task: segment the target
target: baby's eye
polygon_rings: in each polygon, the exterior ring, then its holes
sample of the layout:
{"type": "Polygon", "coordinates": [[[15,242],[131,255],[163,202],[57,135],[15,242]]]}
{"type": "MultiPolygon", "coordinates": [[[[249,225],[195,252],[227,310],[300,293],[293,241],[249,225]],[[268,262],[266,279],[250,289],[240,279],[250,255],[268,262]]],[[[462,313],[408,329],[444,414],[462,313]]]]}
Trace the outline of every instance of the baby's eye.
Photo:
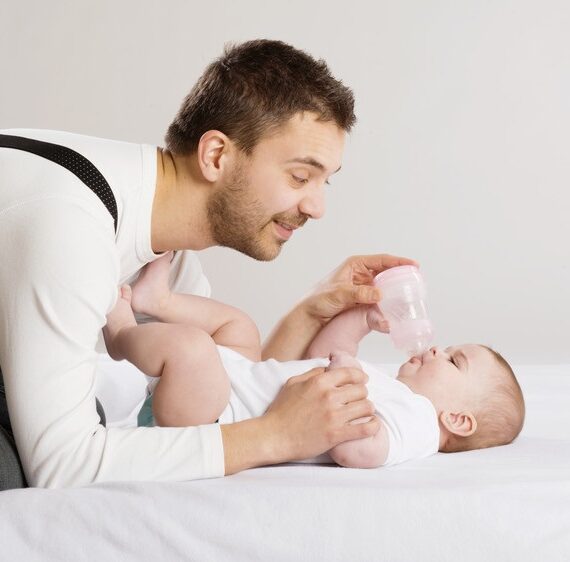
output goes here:
{"type": "Polygon", "coordinates": [[[452,356],[450,356],[450,359],[449,359],[452,364],[457,367],[458,366],[456,361],[454,357],[452,356]]]}
{"type": "Polygon", "coordinates": [[[299,177],[293,174],[292,177],[294,180],[295,181],[300,184],[306,184],[308,181],[308,179],[299,177]]]}

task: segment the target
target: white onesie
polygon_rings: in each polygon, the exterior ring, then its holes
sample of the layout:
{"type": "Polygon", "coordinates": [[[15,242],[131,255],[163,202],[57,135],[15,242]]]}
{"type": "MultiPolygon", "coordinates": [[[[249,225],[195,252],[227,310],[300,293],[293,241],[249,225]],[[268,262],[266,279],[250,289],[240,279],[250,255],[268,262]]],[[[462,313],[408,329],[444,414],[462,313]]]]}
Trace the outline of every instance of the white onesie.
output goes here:
{"type": "MultiPolygon", "coordinates": [[[[375,406],[376,412],[381,418],[387,429],[389,438],[389,451],[384,466],[397,464],[408,460],[426,457],[438,451],[440,434],[436,412],[430,400],[423,396],[415,393],[406,385],[367,362],[360,361],[363,369],[369,376],[368,389],[368,397],[375,406]]],[[[283,385],[290,377],[304,373],[315,367],[328,365],[329,359],[321,358],[282,362],[272,359],[255,363],[227,347],[218,346],[218,350],[231,383],[231,391],[229,403],[218,419],[220,424],[229,424],[262,415],[273,401],[283,385]]],[[[160,379],[156,377],[147,377],[149,384],[148,391],[150,395],[160,379]]],[[[147,414],[138,418],[142,423],[146,423],[150,404],[148,399],[145,404],[147,414]]],[[[317,460],[328,460],[320,456],[317,460]]]]}

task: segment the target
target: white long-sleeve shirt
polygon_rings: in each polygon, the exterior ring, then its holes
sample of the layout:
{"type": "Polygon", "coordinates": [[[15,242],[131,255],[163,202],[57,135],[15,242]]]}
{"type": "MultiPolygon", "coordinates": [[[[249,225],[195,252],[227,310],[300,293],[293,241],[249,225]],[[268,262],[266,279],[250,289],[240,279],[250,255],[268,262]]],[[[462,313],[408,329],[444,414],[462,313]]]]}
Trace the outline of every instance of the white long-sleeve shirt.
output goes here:
{"type": "MultiPolygon", "coordinates": [[[[101,425],[95,409],[94,383],[97,348],[106,315],[116,303],[118,285],[130,281],[145,264],[159,257],[151,249],[151,214],[156,182],[157,150],[155,146],[126,143],[54,131],[16,129],[0,131],[4,134],[32,138],[68,147],[88,158],[105,177],[114,194],[118,209],[118,227],[116,235],[112,217],[98,197],[69,170],[42,157],[15,149],[0,148],[0,361],[14,436],[29,486],[64,487],[105,481],[130,480],[178,481],[219,476],[225,474],[221,431],[217,424],[186,428],[106,428],[101,425]]],[[[171,278],[174,290],[209,295],[209,287],[195,254],[181,251],[177,256],[177,269],[171,278]]]]}

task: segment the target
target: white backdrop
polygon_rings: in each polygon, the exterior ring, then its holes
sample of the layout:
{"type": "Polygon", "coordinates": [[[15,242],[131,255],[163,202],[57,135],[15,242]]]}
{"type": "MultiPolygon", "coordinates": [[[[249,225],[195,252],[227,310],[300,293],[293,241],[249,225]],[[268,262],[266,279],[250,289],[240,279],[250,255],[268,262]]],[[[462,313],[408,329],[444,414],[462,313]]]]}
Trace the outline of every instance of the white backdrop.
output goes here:
{"type": "MultiPolygon", "coordinates": [[[[318,280],[350,253],[389,252],[418,258],[429,286],[429,303],[441,345],[475,340],[494,346],[514,363],[570,362],[570,275],[569,258],[570,110],[570,4],[564,0],[505,0],[291,1],[276,4],[264,0],[201,2],[177,0],[34,1],[0,2],[0,126],[60,129],[129,141],[162,144],[163,134],[182,100],[209,60],[219,55],[225,42],[265,37],[281,39],[328,61],[334,73],[356,92],[358,123],[347,145],[342,171],[332,179],[325,218],[298,231],[275,262],[261,264],[223,248],[203,252],[203,263],[213,285],[213,296],[248,310],[265,335],[278,318],[318,280]]],[[[394,362],[402,358],[383,337],[376,335],[366,339],[361,355],[372,360],[394,362]]]]}

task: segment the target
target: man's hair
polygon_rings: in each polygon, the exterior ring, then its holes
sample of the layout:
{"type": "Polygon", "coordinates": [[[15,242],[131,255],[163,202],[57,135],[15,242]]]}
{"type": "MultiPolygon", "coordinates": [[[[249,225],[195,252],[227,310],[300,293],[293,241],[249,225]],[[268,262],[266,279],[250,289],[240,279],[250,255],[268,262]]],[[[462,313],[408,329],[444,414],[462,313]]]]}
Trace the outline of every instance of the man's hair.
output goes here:
{"type": "Polygon", "coordinates": [[[169,151],[179,154],[190,154],[196,151],[201,137],[207,130],[219,130],[235,142],[239,148],[249,154],[263,135],[277,129],[297,113],[307,111],[316,113],[321,121],[333,121],[344,131],[349,132],[356,121],[354,113],[354,98],[351,90],[333,77],[325,61],[316,60],[306,53],[280,41],[270,40],[254,40],[236,45],[227,45],[222,55],[208,66],[182,104],[178,113],[168,129],[165,140],[169,151]]]}
{"type": "Polygon", "coordinates": [[[451,436],[442,452],[457,452],[509,444],[518,436],[524,424],[525,412],[525,403],[521,388],[510,365],[498,352],[487,346],[480,346],[486,349],[494,356],[497,368],[494,372],[485,374],[489,382],[484,396],[479,398],[479,404],[474,413],[477,421],[477,429],[471,436],[465,437],[451,436]]]}

